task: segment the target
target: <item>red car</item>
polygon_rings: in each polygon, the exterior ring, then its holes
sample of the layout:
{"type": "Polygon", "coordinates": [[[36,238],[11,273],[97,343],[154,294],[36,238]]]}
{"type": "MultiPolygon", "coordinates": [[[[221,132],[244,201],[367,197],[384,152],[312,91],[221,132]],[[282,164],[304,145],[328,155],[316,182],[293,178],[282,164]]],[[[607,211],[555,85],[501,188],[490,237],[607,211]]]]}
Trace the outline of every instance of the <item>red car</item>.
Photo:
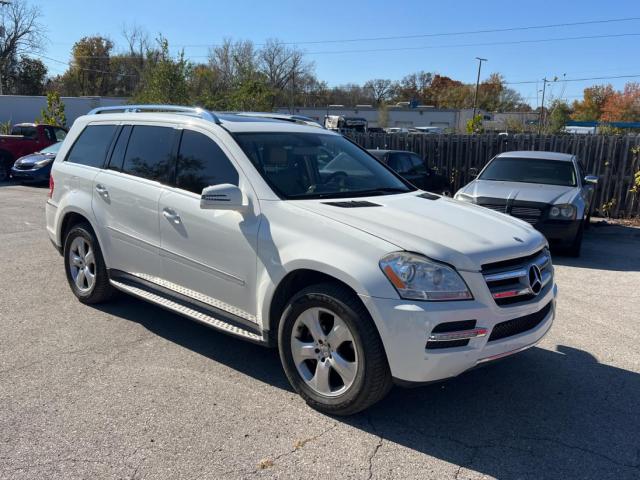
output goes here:
{"type": "Polygon", "coordinates": [[[67,130],[61,127],[50,125],[44,125],[29,123],[14,124],[10,135],[0,135],[0,181],[7,180],[15,160],[26,155],[43,150],[45,148],[55,143],[63,140],[66,136],[67,130]]]}

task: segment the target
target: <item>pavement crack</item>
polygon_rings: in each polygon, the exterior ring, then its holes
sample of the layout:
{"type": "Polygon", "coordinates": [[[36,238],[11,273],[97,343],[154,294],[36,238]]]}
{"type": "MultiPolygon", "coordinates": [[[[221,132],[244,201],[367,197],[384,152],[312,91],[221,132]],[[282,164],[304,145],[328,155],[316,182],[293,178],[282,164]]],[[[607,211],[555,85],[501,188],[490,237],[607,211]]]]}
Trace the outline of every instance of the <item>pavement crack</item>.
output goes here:
{"type": "Polygon", "coordinates": [[[305,447],[309,443],[317,440],[337,427],[339,423],[335,423],[317,434],[311,437],[296,441],[291,449],[272,458],[263,458],[258,465],[257,468],[247,474],[254,475],[275,465],[277,461],[281,460],[281,459],[293,454],[305,447]]]}
{"type": "Polygon", "coordinates": [[[375,425],[372,418],[371,414],[367,414],[367,420],[372,430],[378,438],[378,440],[367,460],[368,462],[368,473],[367,480],[371,479],[373,475],[373,462],[374,458],[377,454],[382,445],[384,438],[375,425]]]}

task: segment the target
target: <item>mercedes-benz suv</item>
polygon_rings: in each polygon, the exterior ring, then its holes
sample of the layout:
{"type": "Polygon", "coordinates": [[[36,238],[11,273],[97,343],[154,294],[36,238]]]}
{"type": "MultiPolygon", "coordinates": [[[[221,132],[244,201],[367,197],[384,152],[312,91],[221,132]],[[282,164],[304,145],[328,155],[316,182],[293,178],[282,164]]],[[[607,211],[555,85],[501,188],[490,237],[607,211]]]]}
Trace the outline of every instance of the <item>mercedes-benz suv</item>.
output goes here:
{"type": "Polygon", "coordinates": [[[332,131],[264,118],[217,114],[191,107],[139,106],[100,108],[76,120],[53,165],[46,213],[48,234],[62,255],[70,289],[83,304],[108,301],[117,289],[239,338],[277,348],[290,385],[313,407],[330,414],[353,414],[381,399],[394,383],[420,384],[452,377],[476,366],[528,348],[540,340],[553,324],[556,290],[547,240],[527,223],[477,206],[418,190],[357,145],[332,131]]]}

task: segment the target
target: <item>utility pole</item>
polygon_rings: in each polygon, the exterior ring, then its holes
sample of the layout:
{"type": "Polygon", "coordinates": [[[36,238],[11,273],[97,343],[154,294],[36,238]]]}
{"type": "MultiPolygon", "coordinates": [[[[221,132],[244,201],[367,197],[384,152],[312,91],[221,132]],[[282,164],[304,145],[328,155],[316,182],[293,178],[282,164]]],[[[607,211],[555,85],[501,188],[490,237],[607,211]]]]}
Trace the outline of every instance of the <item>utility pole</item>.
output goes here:
{"type": "Polygon", "coordinates": [[[484,62],[488,61],[488,60],[484,58],[477,57],[475,58],[479,61],[478,65],[478,69],[476,85],[474,97],[472,123],[475,119],[476,115],[477,104],[477,100],[481,70],[482,62],[484,62]]]}
{"type": "Polygon", "coordinates": [[[545,98],[546,84],[548,81],[545,76],[543,79],[542,99],[541,104],[541,109],[539,117],[539,120],[538,135],[541,135],[544,121],[544,104],[545,98]]]}

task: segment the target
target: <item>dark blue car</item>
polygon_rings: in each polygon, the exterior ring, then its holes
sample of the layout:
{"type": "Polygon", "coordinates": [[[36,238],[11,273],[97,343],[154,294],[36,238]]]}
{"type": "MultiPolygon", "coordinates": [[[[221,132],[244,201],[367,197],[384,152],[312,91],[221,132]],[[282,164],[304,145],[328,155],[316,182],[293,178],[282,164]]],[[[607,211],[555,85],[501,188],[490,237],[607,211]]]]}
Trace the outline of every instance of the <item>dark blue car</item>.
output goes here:
{"type": "Polygon", "coordinates": [[[17,181],[27,183],[48,183],[50,173],[54,159],[62,144],[62,141],[49,146],[42,150],[22,157],[17,160],[11,169],[11,177],[17,181]]]}

